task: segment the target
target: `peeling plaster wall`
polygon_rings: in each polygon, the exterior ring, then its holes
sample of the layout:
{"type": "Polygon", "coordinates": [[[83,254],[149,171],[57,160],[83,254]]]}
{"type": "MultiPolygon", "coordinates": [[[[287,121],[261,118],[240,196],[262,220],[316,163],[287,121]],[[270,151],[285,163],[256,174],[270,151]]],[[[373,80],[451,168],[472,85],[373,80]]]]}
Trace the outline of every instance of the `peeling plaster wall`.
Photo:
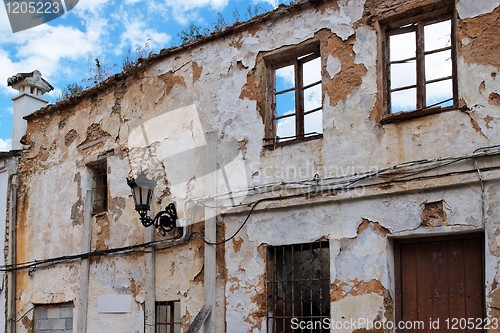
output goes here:
{"type": "MultiPolygon", "coordinates": [[[[18,209],[18,262],[80,253],[83,231],[83,213],[86,191],[91,188],[91,175],[86,165],[106,156],[109,178],[108,211],[94,216],[92,223],[92,250],[110,249],[145,242],[145,230],[139,223],[125,180],[133,165],[143,164],[162,180],[155,190],[155,212],[171,201],[185,202],[203,190],[203,181],[193,175],[172,194],[172,169],[166,168],[157,155],[159,142],[152,142],[137,161],[128,146],[130,133],[147,121],[177,109],[195,105],[204,133],[216,132],[219,140],[217,158],[219,162],[241,153],[249,184],[309,179],[327,167],[341,175],[417,160],[468,154],[481,147],[499,144],[498,45],[492,44],[496,39],[484,31],[483,21],[498,28],[498,7],[485,2],[458,1],[458,78],[460,103],[470,109],[466,112],[457,110],[380,126],[380,111],[377,21],[424,4],[433,4],[434,0],[418,1],[386,0],[318,2],[293,15],[285,15],[256,24],[246,30],[228,34],[155,61],[65,107],[28,119],[27,148],[21,158],[18,209]],[[323,73],[323,138],[270,150],[261,147],[265,129],[263,57],[280,49],[312,40],[319,40],[323,73]]],[[[486,237],[486,288],[488,315],[497,318],[500,299],[500,244],[498,175],[490,174],[485,187],[486,216],[482,217],[481,187],[477,179],[461,185],[457,176],[412,191],[383,189],[371,196],[361,194],[354,200],[332,198],[330,202],[305,199],[298,207],[287,201],[281,202],[280,208],[254,212],[240,234],[219,251],[218,284],[220,314],[218,328],[230,332],[266,332],[265,246],[312,242],[324,238],[330,241],[332,319],[363,316],[371,320],[394,319],[394,272],[392,238],[484,230],[486,237]],[[421,226],[423,203],[446,202],[446,224],[434,228],[421,226]]],[[[146,263],[142,252],[118,256],[93,258],[90,265],[88,331],[98,331],[107,328],[122,332],[143,332],[146,263]],[[103,295],[131,295],[134,301],[131,312],[121,315],[97,313],[98,298],[103,295]]],[[[155,291],[157,301],[181,300],[182,327],[187,328],[203,305],[203,225],[195,224],[193,236],[186,245],[155,251],[155,291]]],[[[25,313],[33,304],[78,301],[80,263],[75,262],[17,274],[17,313],[25,313]]],[[[229,213],[223,217],[222,236],[230,237],[242,223],[245,215],[229,213]]],[[[179,165],[191,165],[203,160],[199,154],[185,155],[179,165]]],[[[203,213],[190,206],[185,219],[202,221],[203,213]]],[[[27,314],[25,322],[18,325],[18,332],[27,332],[33,314],[27,314]]],[[[191,123],[185,131],[195,133],[191,123]]]]}
{"type": "MultiPolygon", "coordinates": [[[[17,158],[0,158],[0,230],[4,230],[4,232],[1,236],[0,241],[0,245],[2,249],[6,249],[5,244],[7,237],[6,233],[7,231],[8,205],[9,187],[9,179],[15,172],[17,162],[17,158]]],[[[0,284],[1,288],[0,293],[0,313],[6,313],[6,281],[5,272],[0,275],[0,284]]],[[[0,318],[0,331],[4,331],[6,322],[5,319],[5,315],[0,318]]],[[[5,255],[0,258],[0,265],[6,264],[5,255]]],[[[5,250],[4,254],[8,252],[5,250]]]]}

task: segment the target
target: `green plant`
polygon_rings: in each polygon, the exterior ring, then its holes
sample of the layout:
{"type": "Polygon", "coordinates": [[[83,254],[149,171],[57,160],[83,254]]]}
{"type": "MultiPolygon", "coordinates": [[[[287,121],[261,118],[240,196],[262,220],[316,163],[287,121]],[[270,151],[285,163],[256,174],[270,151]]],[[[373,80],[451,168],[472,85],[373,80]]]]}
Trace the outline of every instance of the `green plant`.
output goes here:
{"type": "Polygon", "coordinates": [[[147,42],[143,46],[139,46],[133,51],[129,48],[122,62],[122,69],[125,70],[129,69],[135,66],[139,60],[140,59],[145,58],[151,55],[152,53],[150,49],[151,48],[149,43],[150,39],[148,38],[147,42]]]}
{"type": "Polygon", "coordinates": [[[56,98],[57,101],[61,101],[70,97],[74,95],[76,95],[80,93],[84,90],[84,87],[76,83],[70,83],[62,90],[60,95],[56,98]]]}
{"type": "Polygon", "coordinates": [[[184,44],[193,41],[197,39],[203,35],[202,31],[202,27],[191,23],[189,27],[188,28],[181,31],[178,35],[179,39],[180,37],[181,44],[184,44]]]}

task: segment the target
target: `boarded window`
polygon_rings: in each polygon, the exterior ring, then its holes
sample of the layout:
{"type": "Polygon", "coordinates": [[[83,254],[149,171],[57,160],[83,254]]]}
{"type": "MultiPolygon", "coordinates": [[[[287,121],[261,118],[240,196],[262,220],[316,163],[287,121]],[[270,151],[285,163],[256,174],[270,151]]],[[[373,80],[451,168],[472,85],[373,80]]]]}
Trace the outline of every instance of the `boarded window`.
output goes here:
{"type": "Polygon", "coordinates": [[[35,305],[34,310],[34,319],[33,324],[35,333],[69,333],[73,332],[73,304],[52,304],[50,305],[35,305]]]}
{"type": "Polygon", "coordinates": [[[453,20],[451,9],[443,9],[439,11],[433,11],[432,16],[426,15],[391,23],[385,27],[386,34],[385,45],[385,72],[387,108],[389,113],[395,113],[405,111],[427,110],[433,108],[435,110],[455,107],[457,102],[456,63],[453,20]]]}
{"type": "Polygon", "coordinates": [[[330,317],[330,269],[329,242],[314,243],[268,247],[267,258],[267,294],[268,332],[294,332],[292,319],[296,321],[304,321],[313,323],[316,327],[312,330],[306,330],[302,332],[330,332],[319,325],[325,319],[330,317]]]}
{"type": "Polygon", "coordinates": [[[102,212],[107,211],[108,180],[107,177],[107,164],[106,160],[101,160],[88,165],[92,173],[93,181],[93,214],[97,214],[102,212]]]}
{"type": "Polygon", "coordinates": [[[158,333],[180,333],[181,331],[180,305],[180,301],[170,301],[168,302],[156,302],[156,312],[155,319],[156,317],[155,332],[158,333]]]}
{"type": "MultiPolygon", "coordinates": [[[[463,325],[464,321],[474,319],[474,323],[478,323],[480,328],[485,325],[481,319],[485,316],[484,282],[484,241],[482,233],[476,234],[399,240],[395,242],[396,320],[405,322],[420,323],[423,332],[449,332],[454,323],[459,323],[454,329],[461,332],[466,332],[463,325]],[[439,322],[439,328],[430,329],[430,321],[439,322]]],[[[406,330],[411,333],[417,330],[406,330]]]]}
{"type": "Polygon", "coordinates": [[[278,143],[299,141],[320,136],[323,132],[322,78],[319,46],[315,44],[304,49],[299,52],[293,52],[270,62],[270,89],[272,96],[270,96],[270,108],[272,115],[272,128],[269,137],[265,139],[265,144],[270,145],[278,143]]]}

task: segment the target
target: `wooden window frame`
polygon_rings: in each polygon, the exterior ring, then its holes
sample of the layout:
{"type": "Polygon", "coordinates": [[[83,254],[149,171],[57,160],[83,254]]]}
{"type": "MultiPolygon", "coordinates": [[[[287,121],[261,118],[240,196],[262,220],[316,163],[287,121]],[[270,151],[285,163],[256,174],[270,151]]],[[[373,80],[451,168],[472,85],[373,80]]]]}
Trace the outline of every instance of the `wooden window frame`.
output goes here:
{"type": "Polygon", "coordinates": [[[94,215],[102,213],[108,211],[108,182],[107,163],[107,159],[102,159],[88,164],[87,166],[91,171],[93,179],[93,184],[92,189],[93,193],[93,197],[92,214],[94,215]]]}
{"type": "Polygon", "coordinates": [[[418,15],[381,23],[382,27],[383,41],[382,49],[383,77],[383,103],[384,115],[381,121],[382,124],[434,114],[447,111],[456,110],[458,107],[458,90],[456,42],[456,16],[453,6],[446,6],[418,15]],[[444,21],[451,20],[451,46],[430,51],[425,51],[424,28],[427,25],[444,21]],[[451,76],[428,80],[425,79],[425,55],[441,52],[447,50],[451,50],[452,71],[451,76]],[[416,56],[411,58],[390,62],[390,36],[404,33],[414,31],[416,35],[416,56]],[[391,90],[391,73],[390,68],[392,63],[399,63],[406,60],[416,60],[416,81],[415,85],[401,87],[391,90]],[[452,79],[452,106],[442,107],[438,105],[426,105],[426,84],[447,80],[452,79]],[[391,92],[404,90],[416,88],[416,109],[391,113],[391,92]]]}
{"type": "MultiPolygon", "coordinates": [[[[180,328],[181,323],[180,318],[180,313],[176,315],[179,319],[179,321],[176,321],[175,305],[178,304],[180,309],[180,300],[170,301],[155,302],[155,332],[158,333],[159,331],[159,326],[165,326],[167,333],[174,333],[176,324],[180,328]],[[162,307],[166,307],[167,312],[170,311],[170,321],[159,322],[160,315],[158,314],[162,307]]],[[[166,314],[164,318],[169,318],[166,314]]]]}
{"type": "Polygon", "coordinates": [[[303,66],[304,64],[317,58],[321,59],[320,46],[318,40],[313,42],[269,56],[267,56],[265,60],[267,64],[267,79],[268,85],[266,102],[269,116],[270,123],[266,132],[267,136],[263,139],[265,148],[272,149],[286,145],[322,138],[323,133],[304,133],[304,115],[311,114],[317,112],[324,112],[323,100],[321,100],[321,107],[306,111],[304,109],[304,91],[309,88],[319,85],[323,86],[322,72],[320,81],[303,86],[303,66]],[[295,113],[288,115],[277,117],[276,110],[276,95],[291,91],[295,91],[295,113]],[[285,67],[294,65],[294,87],[276,92],[276,71],[281,68],[285,67]],[[295,116],[295,137],[277,138],[277,124],[278,120],[292,116],[295,116]]]}

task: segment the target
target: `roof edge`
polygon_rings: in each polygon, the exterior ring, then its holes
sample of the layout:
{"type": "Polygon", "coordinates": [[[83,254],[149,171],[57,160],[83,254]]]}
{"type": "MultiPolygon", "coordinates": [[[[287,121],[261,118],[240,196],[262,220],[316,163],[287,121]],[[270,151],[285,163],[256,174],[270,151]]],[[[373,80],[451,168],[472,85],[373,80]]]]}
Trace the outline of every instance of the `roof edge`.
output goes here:
{"type": "Polygon", "coordinates": [[[288,6],[281,4],[275,9],[252,18],[243,22],[237,22],[232,25],[208,35],[199,38],[193,41],[182,45],[160,50],[159,54],[153,54],[146,58],[140,58],[135,66],[131,68],[115,74],[100,83],[55,104],[49,104],[22,118],[29,121],[53,112],[56,112],[68,107],[78,104],[82,99],[90,97],[112,86],[121,80],[160,60],[195,48],[221,38],[247,30],[250,27],[269,21],[278,19],[312,7],[326,1],[324,0],[305,0],[288,6]]]}
{"type": "Polygon", "coordinates": [[[22,150],[11,150],[9,151],[0,151],[0,159],[7,158],[16,157],[21,155],[22,150]]]}

